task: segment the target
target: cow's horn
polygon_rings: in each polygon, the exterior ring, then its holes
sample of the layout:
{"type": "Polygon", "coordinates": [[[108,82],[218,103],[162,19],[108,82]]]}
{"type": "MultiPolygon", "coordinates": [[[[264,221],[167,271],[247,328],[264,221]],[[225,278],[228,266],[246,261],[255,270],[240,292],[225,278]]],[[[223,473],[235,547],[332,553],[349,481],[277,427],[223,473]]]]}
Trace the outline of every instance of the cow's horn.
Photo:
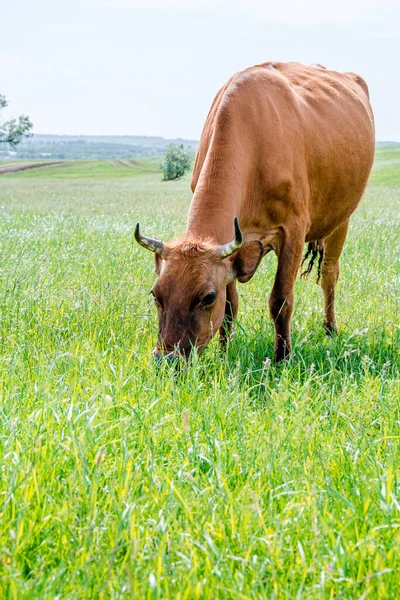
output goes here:
{"type": "Polygon", "coordinates": [[[163,245],[162,241],[146,237],[141,234],[139,228],[139,223],[137,223],[134,234],[135,239],[140,245],[149,250],[159,255],[161,255],[163,251],[163,245]]]}
{"type": "Polygon", "coordinates": [[[228,257],[234,253],[241,247],[243,239],[242,233],[240,229],[237,217],[235,215],[234,221],[234,225],[235,235],[234,239],[230,242],[226,244],[219,247],[217,251],[218,256],[223,259],[228,257]]]}

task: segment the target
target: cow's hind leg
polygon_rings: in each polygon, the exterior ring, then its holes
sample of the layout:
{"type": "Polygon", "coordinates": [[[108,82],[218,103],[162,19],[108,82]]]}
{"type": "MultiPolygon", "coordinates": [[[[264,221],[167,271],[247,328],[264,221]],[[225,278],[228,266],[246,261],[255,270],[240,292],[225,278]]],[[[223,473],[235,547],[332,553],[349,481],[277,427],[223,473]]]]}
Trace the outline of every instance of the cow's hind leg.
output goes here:
{"type": "Polygon", "coordinates": [[[325,314],[324,323],[324,327],[328,335],[336,333],[337,329],[335,315],[335,289],[339,274],[339,258],[342,251],[348,230],[349,221],[348,219],[338,227],[325,239],[324,252],[321,273],[321,285],[324,295],[324,310],[325,314]]]}
{"type": "Polygon", "coordinates": [[[232,333],[233,323],[237,316],[238,310],[238,295],[236,287],[236,281],[233,281],[227,285],[226,292],[226,297],[225,314],[223,323],[219,331],[220,333],[220,343],[223,347],[230,338],[232,333]]]}

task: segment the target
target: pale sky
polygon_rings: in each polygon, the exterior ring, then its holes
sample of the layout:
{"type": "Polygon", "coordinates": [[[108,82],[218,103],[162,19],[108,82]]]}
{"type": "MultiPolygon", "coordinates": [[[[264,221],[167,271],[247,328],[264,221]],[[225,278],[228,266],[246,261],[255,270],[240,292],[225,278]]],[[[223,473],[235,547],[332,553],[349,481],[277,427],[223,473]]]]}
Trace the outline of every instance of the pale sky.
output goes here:
{"type": "Polygon", "coordinates": [[[332,69],[357,72],[368,82],[375,115],[378,140],[400,140],[400,0],[287,0],[131,0],[0,0],[2,22],[0,42],[0,93],[5,94],[10,103],[6,116],[30,115],[35,133],[160,135],[166,137],[199,138],[204,120],[216,92],[231,74],[250,65],[270,60],[283,61],[296,60],[306,64],[320,63],[332,69]]]}

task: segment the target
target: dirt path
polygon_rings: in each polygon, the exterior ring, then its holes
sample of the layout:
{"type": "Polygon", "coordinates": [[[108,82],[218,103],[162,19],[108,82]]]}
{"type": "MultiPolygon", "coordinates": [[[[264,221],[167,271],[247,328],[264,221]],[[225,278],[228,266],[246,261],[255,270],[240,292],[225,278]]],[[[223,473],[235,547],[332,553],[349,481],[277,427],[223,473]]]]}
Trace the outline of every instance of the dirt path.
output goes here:
{"type": "Polygon", "coordinates": [[[57,165],[60,166],[69,166],[71,163],[68,161],[48,161],[44,162],[22,162],[6,164],[0,164],[0,175],[2,174],[13,173],[33,169],[57,165]]]}
{"type": "Polygon", "coordinates": [[[107,161],[111,164],[116,167],[133,168],[138,168],[145,172],[152,173],[158,173],[159,170],[149,167],[138,161],[134,159],[112,159],[107,161]]]}

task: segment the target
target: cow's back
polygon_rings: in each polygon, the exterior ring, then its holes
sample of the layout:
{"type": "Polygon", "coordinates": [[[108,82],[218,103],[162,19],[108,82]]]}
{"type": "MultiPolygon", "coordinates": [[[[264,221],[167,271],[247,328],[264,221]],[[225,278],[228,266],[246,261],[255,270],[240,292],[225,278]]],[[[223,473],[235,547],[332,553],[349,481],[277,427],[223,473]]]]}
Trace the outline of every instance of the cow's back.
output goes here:
{"type": "MultiPolygon", "coordinates": [[[[298,103],[304,137],[304,159],[310,193],[309,208],[311,221],[314,228],[331,228],[352,214],[359,202],[366,185],[373,161],[375,146],[374,123],[367,85],[361,77],[353,73],[340,73],[322,68],[307,67],[295,63],[278,65],[291,84],[298,103]]],[[[310,238],[320,237],[324,232],[311,232],[310,238]]]]}
{"type": "Polygon", "coordinates": [[[291,212],[306,214],[309,221],[307,239],[315,239],[324,236],[352,213],[359,202],[367,181],[374,155],[374,127],[367,86],[360,76],[350,73],[340,73],[319,67],[305,66],[298,63],[266,63],[248,69],[233,76],[217,94],[206,121],[197,155],[192,182],[193,190],[204,187],[203,179],[207,179],[207,189],[212,190],[214,181],[223,176],[224,165],[229,166],[231,177],[235,172],[232,165],[236,164],[242,182],[240,195],[234,199],[245,226],[264,214],[277,215],[275,226],[291,212]],[[217,169],[212,165],[215,156],[219,164],[217,169]]]}

